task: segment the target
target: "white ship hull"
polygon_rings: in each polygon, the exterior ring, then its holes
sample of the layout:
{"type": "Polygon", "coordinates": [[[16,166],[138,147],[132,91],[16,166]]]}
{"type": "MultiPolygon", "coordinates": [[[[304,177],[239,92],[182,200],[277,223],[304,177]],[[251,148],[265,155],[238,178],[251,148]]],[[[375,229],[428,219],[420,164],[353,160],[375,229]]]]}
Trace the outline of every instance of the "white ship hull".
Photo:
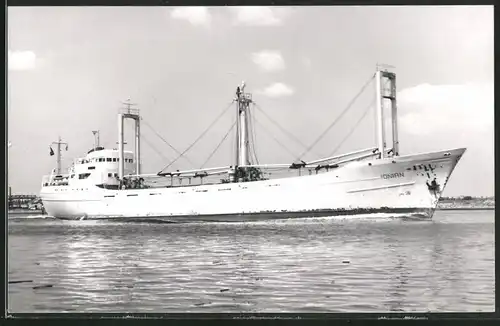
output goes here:
{"type": "Polygon", "coordinates": [[[251,182],[164,188],[116,190],[103,189],[96,186],[80,187],[57,186],[43,187],[41,193],[44,206],[48,214],[57,218],[74,219],[124,218],[133,219],[138,218],[153,219],[158,218],[175,221],[237,221],[276,218],[284,218],[389,213],[398,216],[416,216],[426,218],[432,218],[440,196],[446,185],[449,177],[466,149],[462,148],[453,150],[353,162],[321,174],[251,182]],[[434,179],[438,187],[429,187],[434,179]]]}

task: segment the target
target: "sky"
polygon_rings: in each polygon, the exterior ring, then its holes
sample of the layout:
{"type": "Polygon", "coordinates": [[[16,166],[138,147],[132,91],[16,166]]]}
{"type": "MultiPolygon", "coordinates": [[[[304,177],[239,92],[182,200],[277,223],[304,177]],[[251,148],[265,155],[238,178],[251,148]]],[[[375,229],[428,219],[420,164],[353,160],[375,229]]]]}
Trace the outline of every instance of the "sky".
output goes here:
{"type": "MultiPolygon", "coordinates": [[[[49,156],[49,145],[60,137],[70,145],[63,153],[63,167],[68,167],[74,158],[83,156],[94,144],[93,130],[100,130],[101,146],[117,147],[117,113],[127,99],[136,104],[142,115],[142,173],[157,173],[178,156],[156,133],[179,151],[184,151],[233,100],[236,87],[244,80],[256,104],[253,108],[256,153],[260,163],[291,163],[297,159],[339,115],[373,75],[377,63],[390,64],[397,76],[400,155],[463,147],[468,149],[450,179],[444,195],[492,196],[494,192],[493,6],[458,6],[336,7],[8,7],[8,139],[12,144],[8,149],[8,179],[13,193],[39,193],[42,177],[56,166],[55,156],[49,156]],[[298,142],[280,130],[272,121],[295,136],[298,142]]],[[[348,111],[303,159],[308,160],[329,155],[338,147],[336,154],[375,146],[374,112],[373,108],[374,86],[372,81],[348,111]]],[[[236,115],[234,104],[191,150],[173,164],[169,169],[189,169],[201,167],[231,127],[236,115]]],[[[234,165],[234,130],[204,167],[234,165]]],[[[132,121],[126,123],[126,149],[133,149],[132,121]]]]}

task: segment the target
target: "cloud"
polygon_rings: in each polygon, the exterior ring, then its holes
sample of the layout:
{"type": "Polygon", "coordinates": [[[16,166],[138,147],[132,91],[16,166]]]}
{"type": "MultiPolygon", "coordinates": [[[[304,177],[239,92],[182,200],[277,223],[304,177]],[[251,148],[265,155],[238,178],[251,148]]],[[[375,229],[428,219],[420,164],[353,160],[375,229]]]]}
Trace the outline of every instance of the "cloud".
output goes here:
{"type": "Polygon", "coordinates": [[[304,66],[306,69],[310,69],[312,65],[312,62],[310,58],[304,57],[302,60],[302,62],[304,66]]]}
{"type": "Polygon", "coordinates": [[[206,7],[180,7],[174,9],[171,13],[171,18],[176,19],[186,20],[190,23],[195,26],[209,26],[211,22],[211,17],[210,13],[206,7]]]}
{"type": "Polygon", "coordinates": [[[235,15],[234,23],[238,25],[253,26],[278,26],[283,24],[284,18],[288,15],[289,11],[287,8],[275,8],[267,7],[251,6],[246,7],[238,7],[232,8],[235,15]]]}
{"type": "Polygon", "coordinates": [[[285,69],[285,63],[283,57],[279,51],[265,50],[261,50],[263,51],[257,52],[252,54],[252,61],[262,69],[262,70],[270,72],[281,70],[285,69]]]}
{"type": "Polygon", "coordinates": [[[274,98],[288,96],[292,95],[295,91],[290,87],[285,84],[281,83],[278,82],[271,85],[261,91],[258,91],[258,93],[265,95],[265,96],[274,98]]]}
{"type": "Polygon", "coordinates": [[[398,106],[401,126],[405,132],[418,135],[426,134],[473,133],[490,131],[493,127],[494,111],[494,91],[493,84],[434,85],[423,84],[405,89],[398,93],[398,106]]]}
{"type": "Polygon", "coordinates": [[[30,51],[14,51],[8,50],[8,70],[17,71],[34,69],[36,65],[36,56],[34,52],[30,51]]]}
{"type": "Polygon", "coordinates": [[[398,94],[399,124],[399,130],[401,153],[407,154],[462,147],[466,147],[467,151],[454,172],[445,191],[445,196],[470,194],[479,195],[494,195],[494,90],[493,83],[470,83],[453,85],[434,85],[424,84],[402,90],[398,94]]]}

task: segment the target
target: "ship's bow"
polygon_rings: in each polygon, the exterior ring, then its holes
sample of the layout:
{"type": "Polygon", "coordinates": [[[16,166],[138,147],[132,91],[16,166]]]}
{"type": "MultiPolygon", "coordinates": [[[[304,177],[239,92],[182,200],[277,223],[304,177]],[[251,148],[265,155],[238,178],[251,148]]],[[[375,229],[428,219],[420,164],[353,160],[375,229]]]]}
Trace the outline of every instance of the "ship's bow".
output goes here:
{"type": "Polygon", "coordinates": [[[412,174],[415,180],[418,190],[416,194],[420,202],[418,205],[424,208],[424,217],[431,218],[436,210],[439,200],[456,166],[465,152],[467,148],[458,148],[444,151],[400,157],[400,160],[406,161],[407,171],[412,174]]]}

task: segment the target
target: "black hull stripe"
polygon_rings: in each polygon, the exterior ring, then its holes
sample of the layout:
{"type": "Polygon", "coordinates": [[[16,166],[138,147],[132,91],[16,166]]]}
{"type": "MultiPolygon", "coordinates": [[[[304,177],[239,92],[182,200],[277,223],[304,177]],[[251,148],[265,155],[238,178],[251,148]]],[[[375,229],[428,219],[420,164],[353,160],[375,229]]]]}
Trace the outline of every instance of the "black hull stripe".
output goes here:
{"type": "MultiPolygon", "coordinates": [[[[383,207],[385,208],[361,209],[318,210],[310,211],[288,212],[266,212],[250,213],[228,214],[187,215],[160,216],[126,217],[87,217],[84,219],[100,219],[136,221],[144,221],[158,219],[169,221],[182,222],[191,222],[195,221],[200,222],[232,222],[253,221],[275,219],[303,218],[336,216],[347,216],[382,213],[391,214],[403,214],[409,216],[415,216],[427,218],[432,218],[434,210],[429,208],[393,208],[383,207]]],[[[82,215],[77,216],[56,217],[60,219],[81,219],[82,215]]]]}

